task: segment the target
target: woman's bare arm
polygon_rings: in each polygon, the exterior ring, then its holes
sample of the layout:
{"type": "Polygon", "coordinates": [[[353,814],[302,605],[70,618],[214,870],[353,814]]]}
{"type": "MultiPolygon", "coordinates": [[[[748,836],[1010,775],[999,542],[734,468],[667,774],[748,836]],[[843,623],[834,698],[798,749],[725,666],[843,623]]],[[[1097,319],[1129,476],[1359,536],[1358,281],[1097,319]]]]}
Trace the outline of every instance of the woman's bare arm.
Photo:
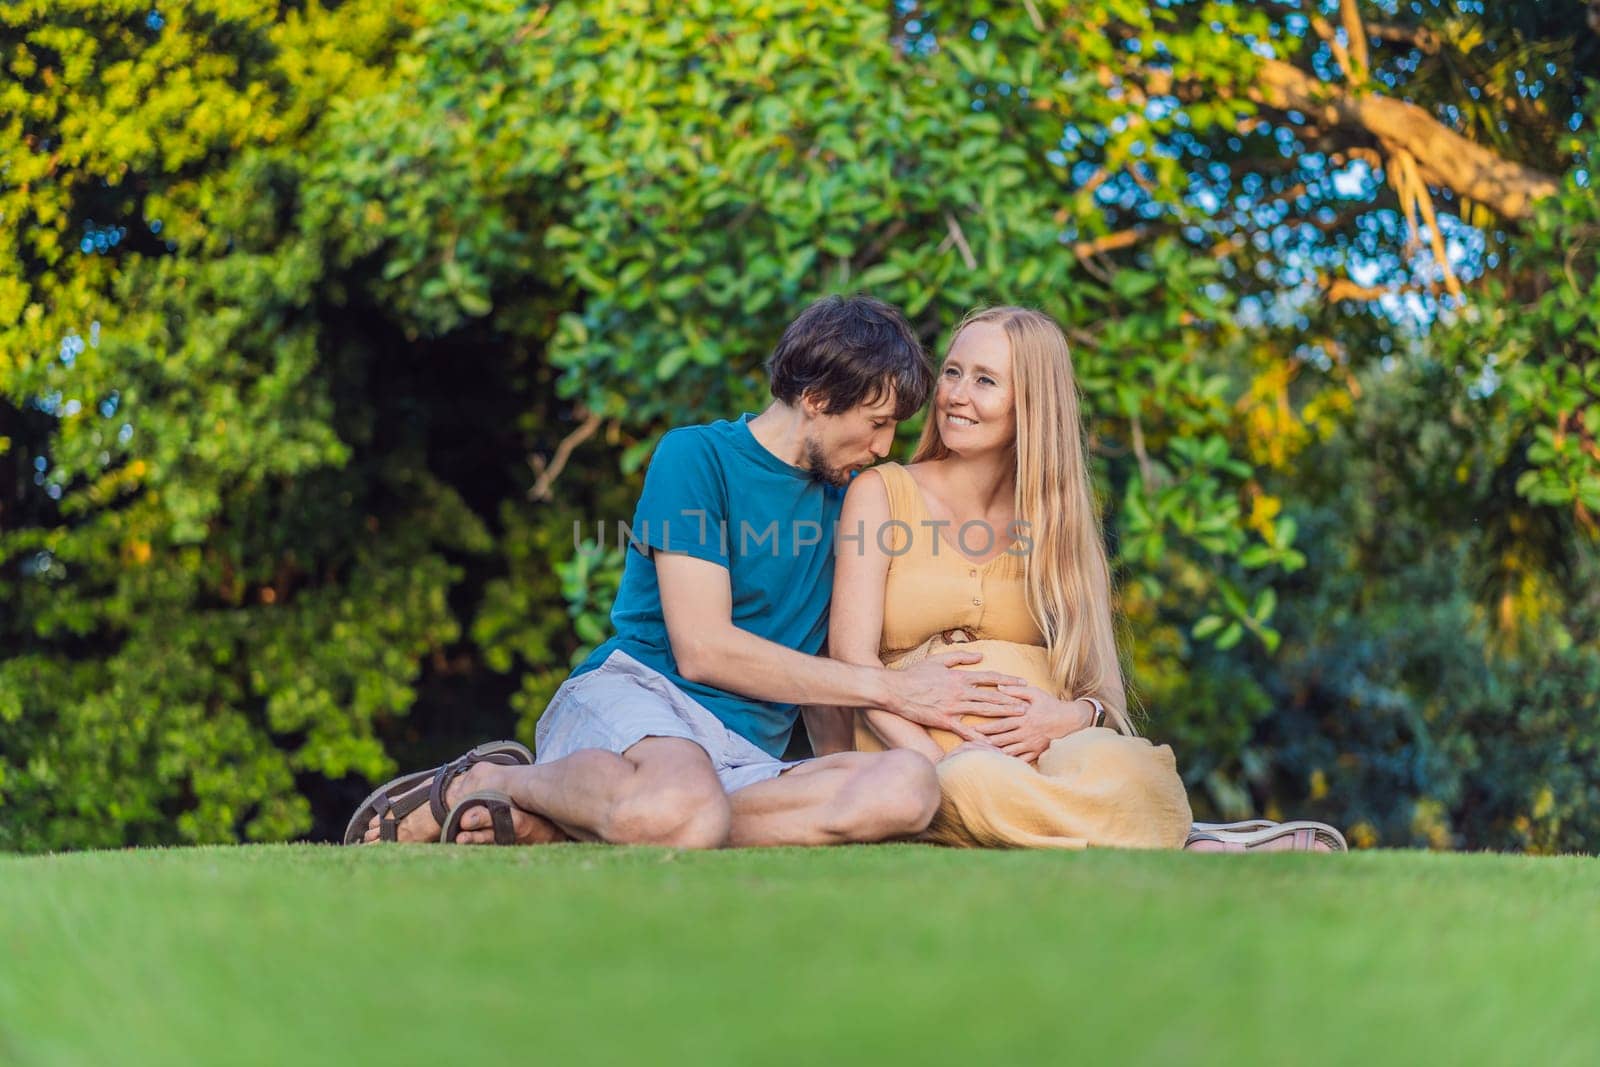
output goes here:
{"type": "Polygon", "coordinates": [[[854,750],[854,709],[833,706],[805,705],[800,710],[814,756],[819,756],[854,750]]]}
{"type": "MultiPolygon", "coordinates": [[[[888,496],[881,474],[867,469],[854,480],[844,501],[839,523],[841,531],[864,531],[862,538],[837,541],[833,591],[830,612],[829,656],[833,659],[852,664],[882,667],[879,655],[884,599],[890,558],[878,543],[877,533],[890,519],[888,496]]],[[[926,729],[882,708],[862,708],[870,729],[890,748],[910,748],[938,761],[943,752],[926,729]]]]}

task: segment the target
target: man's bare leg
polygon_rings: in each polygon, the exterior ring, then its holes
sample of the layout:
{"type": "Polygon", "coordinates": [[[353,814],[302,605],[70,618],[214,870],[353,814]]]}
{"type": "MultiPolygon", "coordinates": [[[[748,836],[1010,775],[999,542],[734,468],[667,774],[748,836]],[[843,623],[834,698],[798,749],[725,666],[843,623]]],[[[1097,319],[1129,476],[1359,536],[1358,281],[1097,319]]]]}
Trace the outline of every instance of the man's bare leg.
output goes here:
{"type": "MultiPolygon", "coordinates": [[[[693,742],[678,738],[645,738],[621,754],[597,749],[581,750],[565,758],[532,766],[476,765],[487,769],[473,788],[498,790],[509,794],[517,807],[542,819],[572,839],[620,844],[662,845],[681,848],[716,848],[726,843],[731,819],[731,808],[706,752],[693,742]]],[[[490,814],[481,808],[464,814],[458,843],[487,844],[493,841],[490,814]]]]}
{"type": "Polygon", "coordinates": [[[916,836],[929,826],[939,802],[939,787],[932,764],[921,755],[905,749],[880,753],[843,752],[813,759],[775,778],[740,790],[731,795],[732,824],[728,844],[735,847],[864,843],[916,836]]]}

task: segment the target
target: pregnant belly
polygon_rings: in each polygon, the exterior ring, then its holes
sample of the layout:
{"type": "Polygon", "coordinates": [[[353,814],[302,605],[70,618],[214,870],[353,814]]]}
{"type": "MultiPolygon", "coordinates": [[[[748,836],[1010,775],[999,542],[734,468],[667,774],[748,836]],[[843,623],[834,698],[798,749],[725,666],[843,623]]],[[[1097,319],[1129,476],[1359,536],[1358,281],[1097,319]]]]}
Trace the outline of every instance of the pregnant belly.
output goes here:
{"type": "MultiPolygon", "coordinates": [[[[1056,687],[1050,673],[1047,650],[1041,646],[996,640],[976,640],[934,648],[933,654],[955,651],[980,653],[983,658],[975,664],[956,666],[958,670],[992,671],[1023,678],[1028,684],[1053,693],[1056,687]]],[[[884,745],[866,726],[864,721],[858,721],[856,732],[856,748],[861,751],[883,751],[884,745]]],[[[956,734],[944,730],[930,729],[929,733],[946,752],[963,742],[956,734]]],[[[896,660],[891,660],[885,664],[892,669],[902,669],[926,658],[920,648],[896,660]]],[[[968,715],[963,717],[964,722],[971,724],[983,721],[984,716],[968,715]]]]}

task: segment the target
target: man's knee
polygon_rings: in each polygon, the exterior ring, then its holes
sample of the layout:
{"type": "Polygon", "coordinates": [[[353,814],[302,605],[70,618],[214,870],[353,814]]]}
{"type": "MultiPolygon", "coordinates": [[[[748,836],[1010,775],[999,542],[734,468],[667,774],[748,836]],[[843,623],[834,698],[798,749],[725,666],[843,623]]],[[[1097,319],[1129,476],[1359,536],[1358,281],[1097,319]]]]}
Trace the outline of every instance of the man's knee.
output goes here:
{"type": "Polygon", "coordinates": [[[726,843],[731,827],[731,810],[726,794],[713,773],[662,786],[627,788],[613,803],[600,830],[600,837],[609,843],[660,846],[689,849],[719,848],[726,843]]]}
{"type": "Polygon", "coordinates": [[[840,835],[850,840],[869,841],[916,835],[926,829],[937,810],[940,795],[938,781],[932,764],[919,754],[908,750],[893,750],[875,755],[861,767],[855,787],[846,791],[851,801],[841,806],[835,828],[840,835]]]}

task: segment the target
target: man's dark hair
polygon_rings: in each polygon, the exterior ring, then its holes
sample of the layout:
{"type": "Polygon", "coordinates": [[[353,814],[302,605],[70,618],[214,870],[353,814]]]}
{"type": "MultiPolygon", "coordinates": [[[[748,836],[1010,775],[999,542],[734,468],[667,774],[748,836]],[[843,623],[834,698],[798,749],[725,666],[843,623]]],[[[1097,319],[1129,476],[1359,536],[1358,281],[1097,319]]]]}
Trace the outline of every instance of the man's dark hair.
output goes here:
{"type": "Polygon", "coordinates": [[[797,404],[808,391],[819,401],[824,414],[837,415],[863,402],[875,403],[893,388],[896,420],[904,420],[924,406],[932,387],[931,366],[909,323],[896,307],[871,297],[858,294],[849,296],[829,296],[812,303],[787,327],[767,364],[773,397],[788,404],[797,404]]]}

